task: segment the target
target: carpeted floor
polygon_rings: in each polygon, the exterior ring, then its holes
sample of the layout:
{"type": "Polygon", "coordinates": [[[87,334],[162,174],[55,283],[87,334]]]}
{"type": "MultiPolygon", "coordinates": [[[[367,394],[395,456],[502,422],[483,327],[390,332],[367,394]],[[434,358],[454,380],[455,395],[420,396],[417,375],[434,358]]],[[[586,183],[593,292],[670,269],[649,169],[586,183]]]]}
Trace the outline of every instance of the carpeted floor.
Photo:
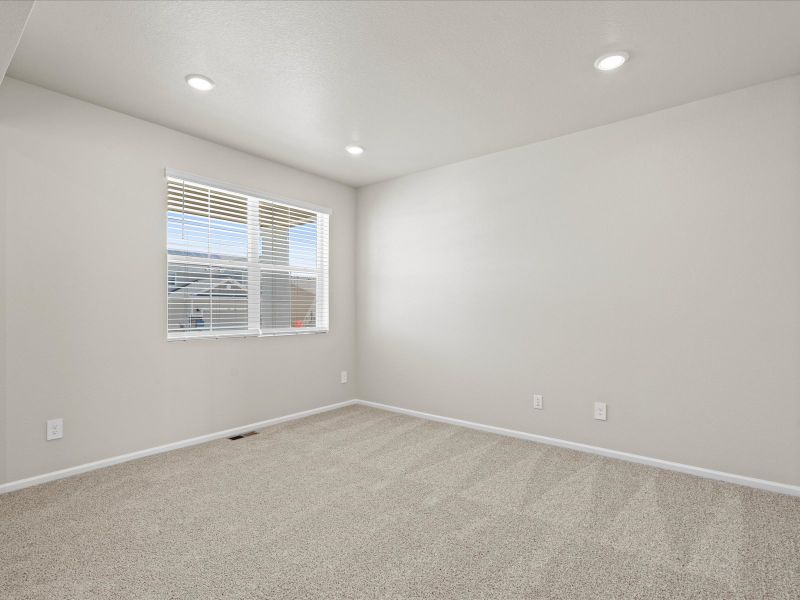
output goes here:
{"type": "Polygon", "coordinates": [[[377,598],[692,599],[800,599],[800,499],[774,494],[361,407],[350,407],[274,427],[237,441],[220,440],[0,496],[0,597],[4,599],[213,599],[377,598]]]}

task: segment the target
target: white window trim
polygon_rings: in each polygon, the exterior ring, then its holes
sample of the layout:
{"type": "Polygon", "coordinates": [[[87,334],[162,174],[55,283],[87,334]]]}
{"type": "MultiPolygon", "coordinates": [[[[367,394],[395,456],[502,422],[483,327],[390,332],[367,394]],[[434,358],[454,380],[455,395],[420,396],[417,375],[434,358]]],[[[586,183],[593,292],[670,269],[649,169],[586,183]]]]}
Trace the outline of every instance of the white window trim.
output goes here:
{"type": "Polygon", "coordinates": [[[313,269],[260,263],[252,259],[258,254],[258,240],[248,235],[248,259],[243,261],[172,255],[167,250],[167,263],[208,265],[241,269],[248,268],[248,330],[226,332],[222,331],[201,331],[167,332],[167,341],[211,340],[215,339],[232,338],[291,336],[325,333],[330,332],[330,306],[329,302],[330,272],[329,252],[331,208],[300,201],[292,200],[169,168],[165,168],[165,179],[175,178],[248,197],[248,233],[258,217],[258,205],[260,200],[291,207],[310,210],[328,216],[328,244],[323,244],[325,229],[317,228],[317,248],[318,264],[327,265],[327,270],[313,269]],[[260,322],[261,314],[260,300],[261,286],[250,283],[260,281],[262,271],[305,273],[316,275],[317,289],[317,319],[324,319],[323,327],[305,328],[279,328],[262,331],[260,322]],[[327,307],[323,312],[319,307],[327,307]]]}

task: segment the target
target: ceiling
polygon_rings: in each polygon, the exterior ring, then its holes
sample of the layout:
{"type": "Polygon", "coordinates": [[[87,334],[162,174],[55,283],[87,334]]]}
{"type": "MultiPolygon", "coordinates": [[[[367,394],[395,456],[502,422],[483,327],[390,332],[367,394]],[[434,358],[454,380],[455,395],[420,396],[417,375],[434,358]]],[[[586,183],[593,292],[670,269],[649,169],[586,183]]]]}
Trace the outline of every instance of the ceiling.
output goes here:
{"type": "Polygon", "coordinates": [[[16,49],[24,29],[26,21],[33,5],[33,0],[14,0],[0,3],[0,83],[2,81],[16,49]]]}
{"type": "Polygon", "coordinates": [[[68,2],[36,2],[9,71],[10,76],[355,186],[573,132],[800,72],[800,2],[68,2]],[[629,50],[633,59],[619,71],[602,73],[591,66],[598,55],[617,49],[629,50]],[[199,72],[216,80],[217,89],[202,95],[185,86],[184,75],[199,72]],[[342,148],[353,141],[367,148],[361,157],[348,156],[342,148]]]}

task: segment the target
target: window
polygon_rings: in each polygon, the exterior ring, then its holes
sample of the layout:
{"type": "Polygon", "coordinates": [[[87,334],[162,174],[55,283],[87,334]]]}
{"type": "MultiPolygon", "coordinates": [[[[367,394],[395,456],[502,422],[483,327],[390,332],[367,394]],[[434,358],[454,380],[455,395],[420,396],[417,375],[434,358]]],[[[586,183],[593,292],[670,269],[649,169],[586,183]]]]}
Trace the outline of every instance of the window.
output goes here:
{"type": "Polygon", "coordinates": [[[270,199],[167,170],[167,285],[168,339],[179,339],[233,335],[265,335],[328,331],[328,267],[329,211],[323,208],[270,199]]]}

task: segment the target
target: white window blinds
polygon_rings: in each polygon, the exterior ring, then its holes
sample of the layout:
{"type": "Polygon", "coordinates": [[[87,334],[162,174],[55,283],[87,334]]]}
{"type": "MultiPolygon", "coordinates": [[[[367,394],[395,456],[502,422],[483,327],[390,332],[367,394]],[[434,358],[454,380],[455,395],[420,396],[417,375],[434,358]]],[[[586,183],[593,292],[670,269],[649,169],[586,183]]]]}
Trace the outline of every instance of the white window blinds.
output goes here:
{"type": "Polygon", "coordinates": [[[328,295],[329,215],[327,210],[268,199],[167,171],[167,288],[168,338],[173,339],[230,335],[261,335],[320,332],[329,330],[328,295]]]}

